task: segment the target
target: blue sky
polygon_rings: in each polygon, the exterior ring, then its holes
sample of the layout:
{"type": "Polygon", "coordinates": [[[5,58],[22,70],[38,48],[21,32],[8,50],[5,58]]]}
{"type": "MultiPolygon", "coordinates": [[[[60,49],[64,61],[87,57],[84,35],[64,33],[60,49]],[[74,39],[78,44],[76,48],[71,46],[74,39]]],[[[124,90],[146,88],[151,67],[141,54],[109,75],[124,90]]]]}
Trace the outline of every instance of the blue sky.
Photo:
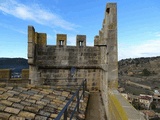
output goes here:
{"type": "Polygon", "coordinates": [[[118,9],[118,55],[119,59],[142,57],[160,56],[160,0],[0,0],[0,57],[20,57],[27,58],[27,26],[30,25],[34,26],[37,32],[42,32],[47,33],[47,44],[51,45],[55,45],[56,37],[56,33],[62,33],[67,34],[68,40],[67,45],[75,45],[76,37],[77,34],[83,34],[87,35],[87,45],[92,47],[94,40],[94,36],[98,35],[99,31],[102,27],[102,22],[104,18],[104,14],[106,3],[111,2],[116,2],[118,9]]]}

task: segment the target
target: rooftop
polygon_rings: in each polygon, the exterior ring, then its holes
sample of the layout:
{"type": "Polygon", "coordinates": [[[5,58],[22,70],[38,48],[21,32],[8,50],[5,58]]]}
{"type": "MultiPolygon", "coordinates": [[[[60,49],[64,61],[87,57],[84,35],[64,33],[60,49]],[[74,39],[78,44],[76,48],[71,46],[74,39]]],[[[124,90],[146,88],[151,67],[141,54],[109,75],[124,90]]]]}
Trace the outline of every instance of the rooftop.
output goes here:
{"type": "MultiPolygon", "coordinates": [[[[68,101],[73,95],[76,90],[66,89],[57,89],[34,87],[29,86],[27,87],[6,87],[0,88],[0,119],[11,120],[23,120],[27,119],[42,120],[51,120],[55,118],[56,118],[57,114],[61,111],[68,101]]],[[[87,106],[88,97],[87,94],[83,100],[81,100],[80,107],[80,115],[77,115],[83,119],[85,115],[86,106],[87,106]]],[[[74,101],[69,107],[69,111],[72,111],[74,106],[76,105],[76,97],[74,101]]]]}

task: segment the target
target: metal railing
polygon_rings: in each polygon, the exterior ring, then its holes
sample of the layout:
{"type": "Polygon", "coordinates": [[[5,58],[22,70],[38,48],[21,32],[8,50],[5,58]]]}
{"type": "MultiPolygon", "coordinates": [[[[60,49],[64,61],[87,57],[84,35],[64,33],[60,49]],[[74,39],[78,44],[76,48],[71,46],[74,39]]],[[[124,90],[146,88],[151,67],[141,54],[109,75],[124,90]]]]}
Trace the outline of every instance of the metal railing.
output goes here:
{"type": "Polygon", "coordinates": [[[63,115],[64,119],[65,120],[67,120],[68,112],[69,104],[70,106],[71,102],[73,102],[75,96],[76,98],[76,102],[77,102],[72,112],[71,113],[70,118],[68,119],[72,120],[73,116],[75,113],[75,112],[79,113],[79,107],[80,101],[83,95],[83,99],[85,95],[86,85],[86,80],[85,78],[77,90],[67,103],[58,115],[54,120],[60,120],[63,115]],[[82,92],[80,96],[79,93],[80,95],[80,90],[82,89],[82,92]]]}

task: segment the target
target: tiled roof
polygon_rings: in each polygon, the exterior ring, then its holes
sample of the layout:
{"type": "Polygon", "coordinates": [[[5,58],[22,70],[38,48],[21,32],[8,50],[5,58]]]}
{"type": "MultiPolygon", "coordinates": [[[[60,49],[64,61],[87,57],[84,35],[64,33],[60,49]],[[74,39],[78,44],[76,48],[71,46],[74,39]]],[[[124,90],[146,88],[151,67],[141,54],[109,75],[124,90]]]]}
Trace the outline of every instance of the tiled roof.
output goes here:
{"type": "MultiPolygon", "coordinates": [[[[63,108],[66,104],[67,102],[72,96],[74,92],[72,92],[72,90],[67,89],[69,90],[59,89],[60,90],[48,89],[39,88],[29,87],[1,87],[0,90],[0,119],[9,120],[23,120],[27,119],[42,120],[49,120],[54,119],[57,115],[63,108]]],[[[83,115],[85,112],[86,107],[87,105],[88,97],[87,95],[84,99],[83,104],[79,105],[81,106],[80,110],[83,115]]],[[[72,110],[73,108],[76,104],[76,99],[75,102],[72,103],[69,110],[72,110]]]]}
{"type": "Polygon", "coordinates": [[[148,96],[141,96],[138,98],[146,100],[151,100],[152,98],[148,96]]]}
{"type": "Polygon", "coordinates": [[[154,117],[156,115],[154,111],[152,110],[141,110],[142,113],[143,111],[143,113],[148,115],[150,117],[154,117]]]}

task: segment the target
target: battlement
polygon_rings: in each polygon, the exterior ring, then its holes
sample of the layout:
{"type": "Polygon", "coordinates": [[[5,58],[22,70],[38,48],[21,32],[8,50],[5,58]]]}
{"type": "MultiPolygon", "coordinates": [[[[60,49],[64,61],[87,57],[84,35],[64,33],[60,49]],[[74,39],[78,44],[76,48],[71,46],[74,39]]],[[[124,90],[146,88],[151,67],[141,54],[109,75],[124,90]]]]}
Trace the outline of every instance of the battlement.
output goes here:
{"type": "MultiPolygon", "coordinates": [[[[47,46],[47,34],[45,33],[40,33],[36,32],[34,27],[32,26],[28,26],[28,43],[37,44],[35,45],[42,46],[47,46]]],[[[56,46],[59,47],[63,47],[67,46],[67,34],[57,34],[56,36],[56,46]]],[[[86,35],[77,35],[76,38],[76,46],[79,47],[86,47],[86,35]]],[[[55,46],[55,45],[51,45],[54,46],[55,46]]],[[[31,48],[31,45],[30,46],[31,48]]]]}
{"type": "Polygon", "coordinates": [[[67,46],[67,35],[65,34],[57,34],[56,43],[56,45],[46,45],[46,36],[48,36],[44,33],[40,33],[36,32],[35,31],[34,27],[30,26],[28,28],[28,37],[28,59],[30,75],[31,83],[36,84],[53,84],[55,80],[59,81],[67,78],[71,80],[71,68],[75,68],[76,70],[75,75],[77,79],[81,79],[84,78],[84,74],[88,79],[88,88],[94,90],[98,90],[99,88],[99,81],[95,82],[94,83],[93,79],[99,79],[100,75],[100,53],[100,48],[96,46],[86,46],[86,35],[77,35],[76,38],[76,46],[67,46]],[[49,81],[51,82],[46,82],[49,81]]]}

